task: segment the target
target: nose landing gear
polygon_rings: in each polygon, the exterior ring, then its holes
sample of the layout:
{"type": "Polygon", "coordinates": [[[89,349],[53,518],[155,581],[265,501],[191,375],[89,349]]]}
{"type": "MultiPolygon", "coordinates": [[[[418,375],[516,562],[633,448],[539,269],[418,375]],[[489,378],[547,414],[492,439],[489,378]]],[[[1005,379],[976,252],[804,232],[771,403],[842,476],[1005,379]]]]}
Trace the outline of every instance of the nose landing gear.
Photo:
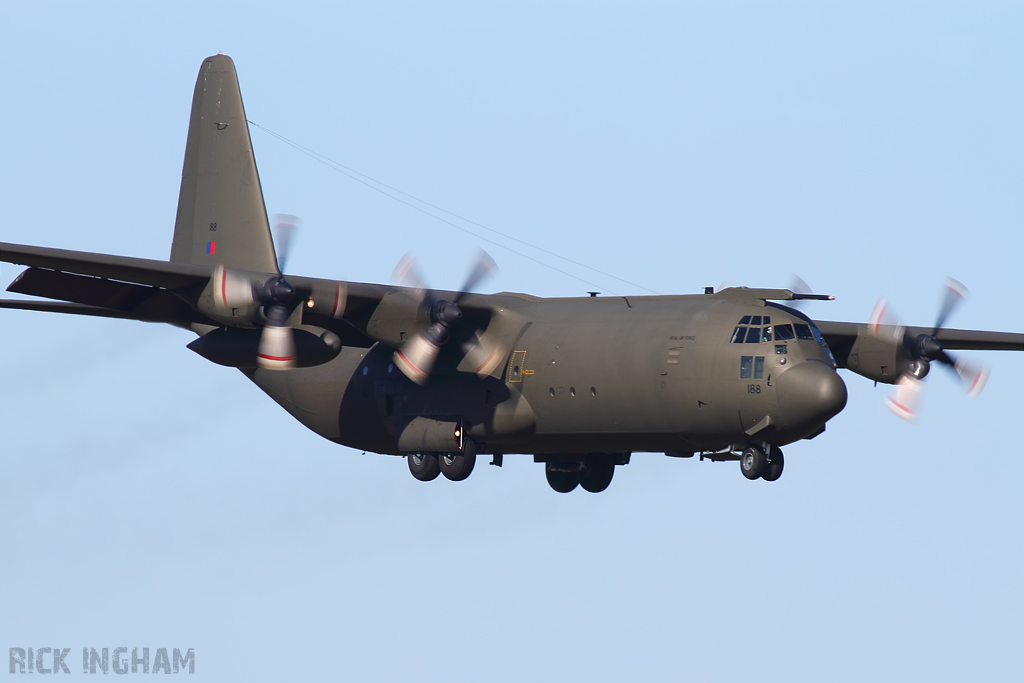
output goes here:
{"type": "Polygon", "coordinates": [[[742,474],[749,480],[754,480],[761,478],[767,481],[776,481],[781,477],[784,466],[784,457],[781,449],[765,444],[764,448],[751,443],[740,455],[740,466],[742,474]]]}
{"type": "Polygon", "coordinates": [[[772,447],[769,454],[769,461],[766,469],[762,474],[762,478],[766,481],[772,482],[778,480],[782,475],[784,464],[784,458],[782,450],[776,447],[772,447]]]}

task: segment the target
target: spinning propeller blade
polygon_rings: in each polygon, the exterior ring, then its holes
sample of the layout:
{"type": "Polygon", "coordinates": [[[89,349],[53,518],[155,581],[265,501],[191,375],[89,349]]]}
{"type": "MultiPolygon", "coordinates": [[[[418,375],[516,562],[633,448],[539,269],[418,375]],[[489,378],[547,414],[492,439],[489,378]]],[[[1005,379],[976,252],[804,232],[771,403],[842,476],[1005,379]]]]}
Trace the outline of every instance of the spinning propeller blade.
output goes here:
{"type": "Polygon", "coordinates": [[[909,422],[914,420],[917,415],[917,411],[923,389],[923,381],[909,375],[903,375],[898,381],[891,395],[885,399],[886,407],[897,416],[909,422]]]}
{"type": "Polygon", "coordinates": [[[279,271],[284,274],[290,252],[292,243],[298,229],[299,220],[296,216],[288,214],[276,214],[274,218],[273,233],[279,271]]]}
{"type": "MultiPolygon", "coordinates": [[[[422,293],[422,304],[428,307],[431,325],[425,330],[416,333],[394,352],[394,362],[410,380],[422,385],[429,379],[442,346],[448,341],[452,332],[463,320],[463,314],[457,303],[482,281],[497,270],[496,264],[491,257],[481,250],[478,255],[477,262],[452,302],[440,299],[428,288],[411,255],[407,254],[399,263],[394,272],[395,280],[422,293]]],[[[485,334],[481,335],[479,329],[474,329],[471,338],[460,347],[479,375],[486,375],[493,371],[501,361],[500,347],[485,334]]]]}
{"type": "Polygon", "coordinates": [[[969,292],[963,284],[952,278],[948,278],[945,284],[945,296],[932,332],[933,337],[943,325],[953,310],[966,300],[969,292]]]}
{"type": "Polygon", "coordinates": [[[227,269],[222,265],[217,265],[214,270],[213,281],[213,295],[215,304],[217,308],[229,313],[231,309],[244,308],[254,304],[254,287],[250,280],[235,271],[227,269]]]}
{"type": "Polygon", "coordinates": [[[931,334],[922,334],[912,337],[898,321],[883,298],[875,307],[869,319],[868,329],[870,333],[879,338],[887,338],[902,345],[913,360],[897,382],[891,395],[886,400],[887,407],[900,418],[911,422],[915,417],[923,388],[921,380],[928,374],[930,361],[936,361],[954,370],[965,388],[969,397],[977,396],[984,387],[990,372],[984,366],[976,367],[947,353],[938,338],[944,324],[956,307],[966,299],[968,291],[964,285],[951,278],[945,284],[946,292],[931,334]]]}
{"type": "MultiPolygon", "coordinates": [[[[261,284],[240,272],[227,268],[222,264],[216,266],[212,279],[214,306],[224,317],[235,317],[237,309],[248,309],[258,304],[263,310],[263,327],[258,348],[257,363],[259,367],[276,370],[294,368],[296,359],[294,333],[288,321],[297,300],[297,291],[282,274],[274,275],[261,284]]],[[[280,271],[284,270],[298,220],[291,215],[278,215],[275,219],[275,231],[277,235],[278,264],[280,271]]],[[[340,287],[333,293],[332,312],[344,309],[344,294],[340,287]]]]}
{"type": "Polygon", "coordinates": [[[282,370],[294,367],[296,359],[293,331],[291,327],[267,324],[264,328],[260,338],[257,356],[257,363],[260,368],[275,370],[282,370]]]}

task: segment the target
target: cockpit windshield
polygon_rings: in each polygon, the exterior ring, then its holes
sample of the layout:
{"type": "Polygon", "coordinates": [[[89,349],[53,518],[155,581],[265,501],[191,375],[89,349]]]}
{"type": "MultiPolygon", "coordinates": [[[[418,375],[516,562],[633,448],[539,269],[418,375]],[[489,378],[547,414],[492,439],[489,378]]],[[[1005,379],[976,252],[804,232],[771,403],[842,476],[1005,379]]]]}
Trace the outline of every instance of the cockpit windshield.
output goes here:
{"type": "Polygon", "coordinates": [[[791,340],[795,338],[793,326],[789,324],[775,325],[775,339],[778,341],[791,340]]]}
{"type": "Polygon", "coordinates": [[[730,342],[739,344],[764,343],[795,340],[806,341],[815,341],[823,348],[834,363],[834,359],[827,344],[817,328],[813,324],[801,323],[788,323],[772,325],[770,316],[743,316],[733,331],[730,342]],[[764,327],[755,326],[764,324],[764,327]]]}
{"type": "Polygon", "coordinates": [[[814,338],[825,351],[832,362],[835,366],[835,360],[827,343],[824,339],[817,327],[812,325],[811,328],[814,338]]]}
{"type": "Polygon", "coordinates": [[[806,324],[795,324],[794,326],[796,333],[797,338],[801,340],[814,340],[814,335],[812,334],[810,326],[806,324]]]}

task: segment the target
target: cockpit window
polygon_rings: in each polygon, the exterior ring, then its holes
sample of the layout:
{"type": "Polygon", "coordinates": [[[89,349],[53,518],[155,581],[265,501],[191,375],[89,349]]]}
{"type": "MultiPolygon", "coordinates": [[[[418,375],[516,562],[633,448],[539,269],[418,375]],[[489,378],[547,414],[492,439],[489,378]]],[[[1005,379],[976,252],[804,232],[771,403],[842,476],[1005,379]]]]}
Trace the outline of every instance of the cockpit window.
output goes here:
{"type": "Polygon", "coordinates": [[[810,326],[802,324],[796,325],[796,333],[792,324],[782,324],[772,327],[770,316],[744,316],[739,325],[735,327],[729,343],[769,343],[773,341],[787,341],[796,338],[809,340],[816,339],[810,326]],[[746,327],[748,323],[752,324],[760,322],[765,327],[746,327]]]}
{"type": "Polygon", "coordinates": [[[756,326],[760,326],[761,324],[761,316],[753,316],[753,317],[750,324],[756,326]]]}
{"type": "Polygon", "coordinates": [[[827,343],[821,335],[819,330],[813,326],[811,328],[815,339],[826,352],[835,366],[835,360],[827,343]]]}

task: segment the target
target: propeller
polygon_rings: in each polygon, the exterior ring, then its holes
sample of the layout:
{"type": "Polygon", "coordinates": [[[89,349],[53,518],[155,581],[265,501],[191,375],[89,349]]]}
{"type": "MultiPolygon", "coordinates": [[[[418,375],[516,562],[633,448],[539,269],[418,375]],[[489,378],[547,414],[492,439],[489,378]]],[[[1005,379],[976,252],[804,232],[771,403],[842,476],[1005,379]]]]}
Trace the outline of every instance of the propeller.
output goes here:
{"type": "MultiPolygon", "coordinates": [[[[294,366],[296,357],[293,330],[287,324],[296,290],[282,275],[270,279],[264,286],[262,301],[266,320],[257,351],[257,363],[259,367],[269,369],[288,369],[294,366]]],[[[274,221],[274,231],[278,256],[279,273],[284,273],[290,252],[290,247],[297,228],[298,220],[295,216],[284,214],[277,214],[274,221]]]]}
{"type": "MultiPolygon", "coordinates": [[[[394,278],[402,284],[417,290],[421,297],[421,305],[429,311],[430,327],[416,333],[394,352],[394,362],[408,378],[421,385],[429,379],[442,346],[450,339],[453,331],[463,319],[463,313],[458,304],[465,294],[473,289],[487,277],[497,271],[497,266],[489,255],[482,250],[478,252],[476,263],[452,301],[441,299],[427,286],[412,256],[408,254],[400,261],[394,272],[394,278]]],[[[461,350],[473,365],[475,372],[481,376],[489,375],[502,359],[501,347],[491,335],[476,329],[465,343],[461,344],[461,350]]]]}
{"type": "Polygon", "coordinates": [[[900,344],[912,360],[896,383],[894,391],[885,401],[888,408],[899,417],[908,421],[915,420],[923,389],[922,379],[928,374],[931,362],[935,361],[955,371],[970,397],[977,396],[984,387],[990,371],[984,366],[977,366],[955,358],[946,351],[937,337],[950,315],[966,298],[969,292],[963,284],[951,278],[945,283],[945,295],[931,333],[923,333],[912,336],[892,312],[884,298],[878,301],[869,319],[868,328],[870,334],[900,344]]]}
{"type": "MultiPolygon", "coordinates": [[[[803,295],[810,294],[814,291],[811,288],[800,276],[793,274],[790,280],[789,289],[796,294],[803,295]]],[[[801,299],[787,302],[787,305],[800,311],[806,303],[806,300],[801,299]]]]}
{"type": "MultiPolygon", "coordinates": [[[[215,269],[213,278],[215,307],[224,310],[247,308],[258,303],[263,309],[264,324],[257,352],[257,363],[260,368],[282,370],[294,367],[296,358],[293,330],[287,323],[293,309],[297,291],[282,274],[274,275],[260,285],[244,274],[218,265],[215,269]]],[[[290,215],[280,214],[275,217],[274,230],[276,234],[279,270],[283,271],[289,255],[289,249],[297,227],[297,219],[290,215]]]]}
{"type": "Polygon", "coordinates": [[[290,254],[291,244],[297,232],[299,221],[298,217],[288,214],[276,214],[274,217],[273,230],[275,249],[277,253],[277,259],[279,272],[284,273],[286,268],[287,261],[290,254]]]}

